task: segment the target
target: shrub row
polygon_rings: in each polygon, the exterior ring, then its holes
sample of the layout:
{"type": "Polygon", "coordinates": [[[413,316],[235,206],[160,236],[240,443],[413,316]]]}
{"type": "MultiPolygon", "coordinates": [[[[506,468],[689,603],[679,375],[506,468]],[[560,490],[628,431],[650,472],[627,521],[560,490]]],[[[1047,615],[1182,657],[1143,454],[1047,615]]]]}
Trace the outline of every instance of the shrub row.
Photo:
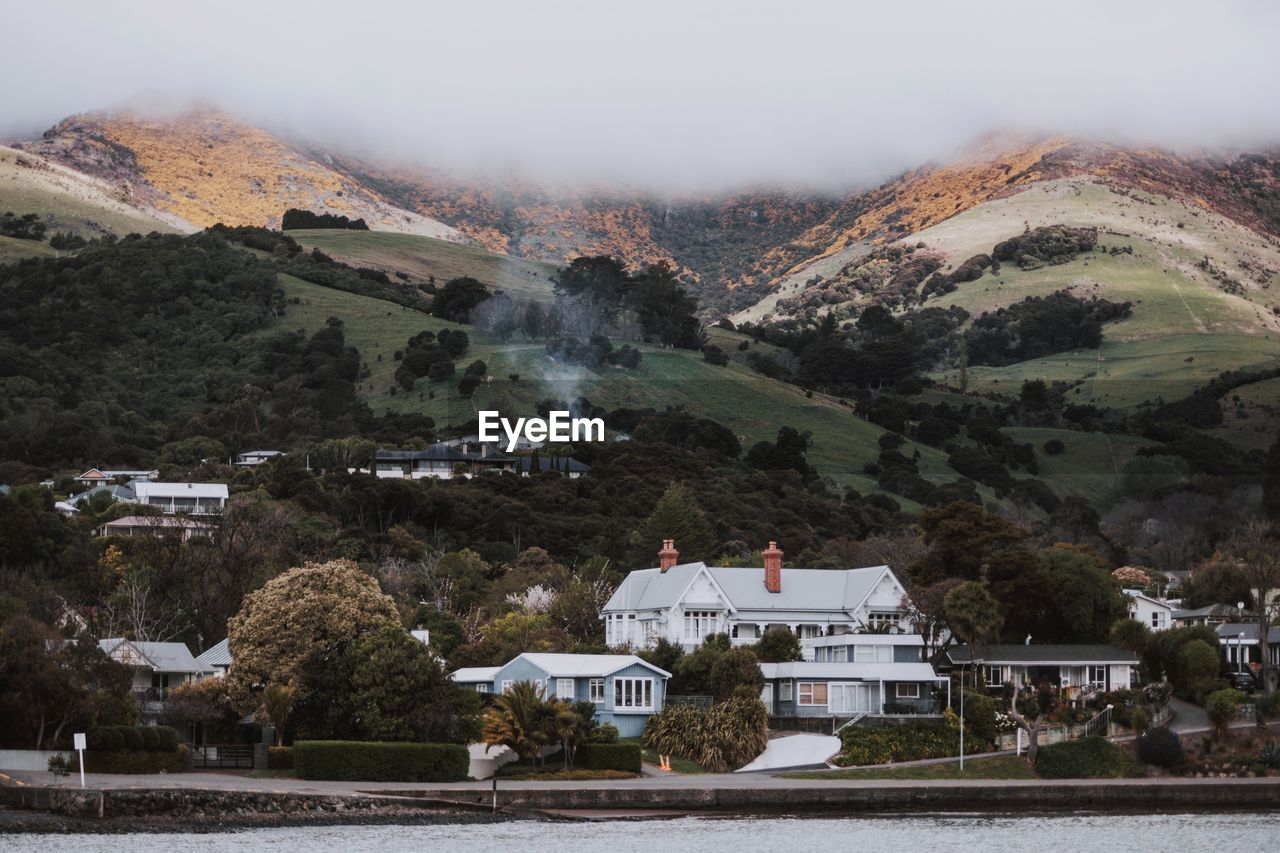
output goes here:
{"type": "MultiPolygon", "coordinates": [[[[119,750],[90,749],[84,752],[86,773],[129,774],[174,773],[189,771],[192,767],[192,755],[185,745],[178,745],[175,749],[150,751],[129,749],[119,750]]],[[[71,768],[74,773],[79,771],[78,754],[72,754],[71,768]]]]}
{"type": "Polygon", "coordinates": [[[139,726],[101,726],[94,729],[88,735],[88,749],[93,750],[118,751],[127,750],[165,751],[170,752],[177,750],[179,743],[178,731],[169,726],[139,726]]]}
{"type": "Polygon", "coordinates": [[[461,781],[468,778],[469,754],[465,746],[453,744],[404,743],[343,741],[299,741],[293,745],[293,761],[299,778],[313,780],[422,782],[444,782],[461,781]]]}
{"type": "Polygon", "coordinates": [[[905,724],[879,727],[850,727],[841,732],[842,750],[835,763],[842,766],[870,765],[953,756],[959,754],[959,727],[918,723],[905,724]]]}
{"type": "Polygon", "coordinates": [[[1076,741],[1065,742],[1042,747],[1038,752],[1035,769],[1042,778],[1051,779],[1094,778],[1120,778],[1139,777],[1145,775],[1141,766],[1128,752],[1102,737],[1089,737],[1076,741]]]}
{"type": "Polygon", "coordinates": [[[268,769],[277,770],[289,770],[295,767],[292,747],[269,747],[267,751],[267,763],[268,769]]]}
{"type": "Polygon", "coordinates": [[[613,770],[637,773],[641,772],[641,746],[635,743],[585,743],[578,748],[575,757],[575,766],[587,770],[613,770]]]}

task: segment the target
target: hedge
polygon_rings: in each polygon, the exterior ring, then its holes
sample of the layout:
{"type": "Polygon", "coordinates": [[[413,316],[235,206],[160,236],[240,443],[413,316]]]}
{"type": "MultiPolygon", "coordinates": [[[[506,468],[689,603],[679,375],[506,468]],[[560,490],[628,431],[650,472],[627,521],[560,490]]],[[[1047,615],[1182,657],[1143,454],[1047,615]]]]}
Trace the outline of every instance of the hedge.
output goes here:
{"type": "MultiPolygon", "coordinates": [[[[954,756],[959,754],[959,728],[943,725],[932,725],[913,722],[879,727],[850,727],[841,732],[842,750],[833,763],[842,766],[876,765],[895,762],[954,756]]],[[[982,751],[989,747],[980,742],[966,744],[971,751],[982,751]]]]}
{"type": "MultiPolygon", "coordinates": [[[[84,753],[86,772],[95,773],[136,774],[185,772],[192,769],[192,753],[183,745],[173,750],[112,750],[90,749],[84,753]]],[[[77,758],[72,757],[72,771],[78,771],[79,767],[77,758]]]]}
{"type": "Polygon", "coordinates": [[[1038,751],[1035,770],[1043,779],[1097,778],[1120,778],[1139,777],[1145,775],[1141,765],[1122,748],[1104,738],[1095,736],[1041,747],[1038,751]]]}
{"type": "Polygon", "coordinates": [[[641,773],[641,747],[637,743],[584,743],[577,749],[574,761],[576,767],[588,770],[614,770],[637,773],[641,773]]]}
{"type": "Polygon", "coordinates": [[[269,747],[267,751],[267,763],[268,769],[277,770],[287,770],[294,769],[294,760],[292,747],[269,747]]]}
{"type": "Polygon", "coordinates": [[[467,780],[470,760],[467,748],[457,744],[339,741],[297,741],[293,747],[293,758],[297,776],[302,779],[311,780],[421,782],[449,782],[467,780]]]}
{"type": "Polygon", "coordinates": [[[179,747],[179,737],[176,729],[169,726],[100,726],[91,730],[88,735],[88,746],[90,750],[118,751],[122,750],[173,751],[179,747]]]}

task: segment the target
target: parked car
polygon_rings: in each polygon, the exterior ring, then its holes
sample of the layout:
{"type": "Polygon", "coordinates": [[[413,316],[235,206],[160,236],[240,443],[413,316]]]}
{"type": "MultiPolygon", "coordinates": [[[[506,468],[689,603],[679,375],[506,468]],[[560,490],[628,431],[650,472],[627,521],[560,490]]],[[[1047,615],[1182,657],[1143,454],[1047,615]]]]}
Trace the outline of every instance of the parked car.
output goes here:
{"type": "Polygon", "coordinates": [[[1234,672],[1229,675],[1230,683],[1232,688],[1248,693],[1253,693],[1257,688],[1257,677],[1250,671],[1234,672]]]}

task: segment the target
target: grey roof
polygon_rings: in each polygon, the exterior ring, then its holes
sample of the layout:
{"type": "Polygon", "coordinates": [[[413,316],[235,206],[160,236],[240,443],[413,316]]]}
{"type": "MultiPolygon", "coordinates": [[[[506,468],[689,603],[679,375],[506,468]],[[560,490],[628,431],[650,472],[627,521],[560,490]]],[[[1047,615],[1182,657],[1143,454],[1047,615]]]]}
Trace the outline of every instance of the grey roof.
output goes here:
{"type": "Polygon", "coordinates": [[[136,492],[129,485],[106,484],[96,486],[68,498],[67,502],[73,505],[78,505],[102,493],[110,494],[114,500],[125,502],[137,502],[136,492]]]}
{"type": "Polygon", "coordinates": [[[630,666],[640,665],[666,677],[670,677],[670,673],[650,663],[635,655],[620,654],[523,653],[512,660],[524,659],[553,677],[577,677],[606,676],[630,666]]]}
{"type": "Polygon", "coordinates": [[[858,607],[885,573],[892,574],[886,565],[845,570],[809,569],[781,569],[781,592],[770,593],[764,585],[764,569],[756,567],[709,567],[701,562],[676,565],[664,572],[657,568],[638,570],[630,573],[605,606],[604,610],[664,610],[674,605],[699,572],[705,569],[723,592],[740,618],[750,619],[755,612],[763,617],[778,617],[783,610],[810,617],[813,612],[850,611],[858,607]]]}
{"type": "MultiPolygon", "coordinates": [[[[1221,623],[1214,627],[1221,640],[1228,643],[1239,639],[1240,635],[1244,633],[1244,640],[1248,643],[1256,643],[1259,636],[1259,627],[1256,622],[1246,623],[1221,623]]],[[[1268,643],[1280,643],[1280,625],[1270,627],[1268,634],[1268,643]]]]}
{"type": "Polygon", "coordinates": [[[110,656],[122,644],[127,644],[133,648],[143,660],[142,664],[157,672],[201,673],[209,671],[198,663],[184,643],[176,642],[152,642],[132,641],[120,638],[111,638],[98,641],[100,648],[110,656]]]}
{"type": "MultiPolygon", "coordinates": [[[[990,664],[1040,664],[1044,665],[1061,664],[1138,664],[1136,653],[1105,644],[992,644],[979,647],[977,651],[977,659],[990,664]]],[[[947,654],[952,662],[958,664],[972,661],[968,646],[961,645],[950,649],[947,654]]]]}
{"type": "Polygon", "coordinates": [[[452,680],[462,683],[479,683],[492,682],[501,667],[493,666],[491,667],[466,667],[456,670],[451,676],[452,680]]]}
{"type": "Polygon", "coordinates": [[[232,659],[229,649],[229,639],[223,639],[222,641],[208,649],[196,657],[196,661],[207,670],[217,667],[230,667],[232,659]]]}
{"type": "Polygon", "coordinates": [[[801,661],[778,663],[761,663],[760,667],[764,678],[768,680],[781,678],[786,679],[794,678],[837,681],[849,680],[860,681],[946,681],[947,676],[937,676],[930,664],[921,662],[887,663],[822,662],[801,661]]]}

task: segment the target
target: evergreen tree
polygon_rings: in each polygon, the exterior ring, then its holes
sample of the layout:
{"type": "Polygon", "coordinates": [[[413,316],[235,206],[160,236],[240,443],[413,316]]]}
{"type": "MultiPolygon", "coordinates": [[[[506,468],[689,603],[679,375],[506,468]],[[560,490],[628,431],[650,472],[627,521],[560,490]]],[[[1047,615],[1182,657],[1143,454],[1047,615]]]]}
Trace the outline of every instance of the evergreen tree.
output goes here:
{"type": "Polygon", "coordinates": [[[1280,436],[1277,436],[1267,454],[1263,474],[1263,513],[1273,519],[1280,521],[1280,436]]]}
{"type": "Polygon", "coordinates": [[[704,512],[691,492],[683,486],[673,483],[666,490],[650,515],[641,522],[633,536],[633,552],[636,560],[647,565],[654,564],[663,539],[674,539],[682,563],[710,559],[715,556],[717,537],[704,512]]]}

